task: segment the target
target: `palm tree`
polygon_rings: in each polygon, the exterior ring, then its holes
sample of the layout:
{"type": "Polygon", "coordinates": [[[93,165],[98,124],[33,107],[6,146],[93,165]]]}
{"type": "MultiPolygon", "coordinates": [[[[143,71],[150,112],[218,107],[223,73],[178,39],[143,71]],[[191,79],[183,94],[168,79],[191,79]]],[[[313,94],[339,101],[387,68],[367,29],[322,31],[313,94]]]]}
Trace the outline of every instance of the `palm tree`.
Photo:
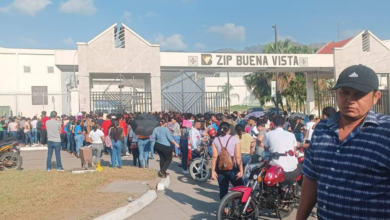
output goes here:
{"type": "Polygon", "coordinates": [[[220,86],[217,87],[217,90],[222,90],[222,92],[226,98],[226,105],[227,107],[229,103],[230,105],[231,99],[229,99],[232,98],[237,97],[238,99],[238,101],[240,101],[240,97],[239,94],[235,93],[231,93],[231,92],[234,88],[231,84],[225,83],[224,85],[220,86]],[[229,95],[228,97],[229,91],[230,93],[230,98],[229,98],[228,99],[229,95]]]}

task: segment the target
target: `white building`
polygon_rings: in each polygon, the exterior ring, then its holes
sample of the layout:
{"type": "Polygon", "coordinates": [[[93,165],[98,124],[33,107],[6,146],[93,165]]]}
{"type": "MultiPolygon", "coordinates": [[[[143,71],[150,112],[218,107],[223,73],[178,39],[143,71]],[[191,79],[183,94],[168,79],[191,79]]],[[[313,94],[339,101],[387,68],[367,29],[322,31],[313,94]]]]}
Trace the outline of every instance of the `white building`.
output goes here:
{"type": "MultiPolygon", "coordinates": [[[[246,54],[159,52],[161,47],[148,42],[124,24],[114,24],[87,43],[77,43],[78,50],[44,50],[0,48],[0,76],[3,82],[0,88],[0,115],[24,115],[30,117],[39,113],[43,110],[50,111],[55,109],[60,114],[74,114],[81,111],[111,111],[117,109],[128,111],[153,111],[168,110],[202,112],[209,110],[226,108],[226,102],[221,99],[223,95],[221,87],[227,83],[227,77],[213,77],[217,74],[231,73],[230,82],[234,89],[230,92],[239,94],[240,99],[231,95],[231,105],[244,104],[250,95],[243,82],[242,76],[233,76],[233,73],[240,74],[259,71],[268,72],[307,72],[307,108],[310,113],[315,113],[314,87],[313,80],[318,77],[336,79],[343,69],[354,64],[365,64],[380,73],[383,89],[387,89],[387,75],[390,71],[390,40],[382,41],[369,31],[363,31],[356,36],[343,42],[329,43],[316,54],[246,54]],[[175,72],[182,75],[186,82],[180,83],[174,80],[169,84],[161,85],[161,76],[169,72],[175,72]],[[133,87],[133,81],[143,82],[143,91],[138,87],[133,87]]],[[[389,112],[388,100],[381,107],[389,112]]]]}

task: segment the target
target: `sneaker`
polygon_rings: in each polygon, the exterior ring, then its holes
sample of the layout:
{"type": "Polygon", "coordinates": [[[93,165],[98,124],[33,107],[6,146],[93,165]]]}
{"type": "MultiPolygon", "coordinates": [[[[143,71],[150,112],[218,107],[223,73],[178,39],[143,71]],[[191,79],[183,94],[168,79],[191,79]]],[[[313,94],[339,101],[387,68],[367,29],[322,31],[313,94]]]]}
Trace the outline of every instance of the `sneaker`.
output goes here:
{"type": "Polygon", "coordinates": [[[64,169],[62,168],[57,170],[60,172],[63,172],[67,170],[64,169]]]}
{"type": "Polygon", "coordinates": [[[129,156],[130,155],[127,151],[126,154],[126,156],[129,156]]]}
{"type": "Polygon", "coordinates": [[[189,171],[187,170],[182,169],[182,173],[186,175],[189,175],[189,171]]]}
{"type": "Polygon", "coordinates": [[[154,160],[154,158],[149,157],[150,160],[154,160]]]}
{"type": "Polygon", "coordinates": [[[46,169],[46,171],[51,171],[51,169],[46,169]]]}

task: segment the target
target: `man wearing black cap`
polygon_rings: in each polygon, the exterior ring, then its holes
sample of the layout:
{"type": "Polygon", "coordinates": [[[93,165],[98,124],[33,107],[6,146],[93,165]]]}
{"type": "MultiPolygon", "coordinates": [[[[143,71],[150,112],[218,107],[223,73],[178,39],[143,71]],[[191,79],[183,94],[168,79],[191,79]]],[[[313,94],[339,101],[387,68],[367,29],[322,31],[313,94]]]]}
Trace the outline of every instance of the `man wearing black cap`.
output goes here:
{"type": "Polygon", "coordinates": [[[307,219],[313,207],[317,203],[318,219],[389,219],[390,213],[390,138],[390,117],[375,113],[371,110],[382,95],[378,90],[379,83],[376,73],[371,69],[362,65],[347,67],[341,74],[334,89],[336,94],[337,103],[339,110],[335,115],[320,122],[317,126],[312,137],[310,146],[306,152],[303,173],[305,177],[303,183],[297,218],[299,220],[307,219]]]}

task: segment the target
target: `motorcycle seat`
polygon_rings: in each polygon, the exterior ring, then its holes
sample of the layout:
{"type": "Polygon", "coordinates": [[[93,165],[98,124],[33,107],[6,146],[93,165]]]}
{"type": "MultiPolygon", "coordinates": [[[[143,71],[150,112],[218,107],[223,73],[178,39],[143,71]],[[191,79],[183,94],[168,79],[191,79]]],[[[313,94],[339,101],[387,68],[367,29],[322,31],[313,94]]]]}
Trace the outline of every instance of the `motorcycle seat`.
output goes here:
{"type": "Polygon", "coordinates": [[[283,170],[284,177],[285,175],[285,181],[281,184],[288,183],[285,185],[291,186],[291,184],[293,184],[298,176],[300,175],[303,167],[302,164],[298,163],[297,167],[294,171],[290,172],[284,172],[283,170]]]}
{"type": "Polygon", "coordinates": [[[17,140],[14,138],[7,138],[5,139],[0,141],[0,148],[1,148],[10,144],[11,144],[17,140]]]}

